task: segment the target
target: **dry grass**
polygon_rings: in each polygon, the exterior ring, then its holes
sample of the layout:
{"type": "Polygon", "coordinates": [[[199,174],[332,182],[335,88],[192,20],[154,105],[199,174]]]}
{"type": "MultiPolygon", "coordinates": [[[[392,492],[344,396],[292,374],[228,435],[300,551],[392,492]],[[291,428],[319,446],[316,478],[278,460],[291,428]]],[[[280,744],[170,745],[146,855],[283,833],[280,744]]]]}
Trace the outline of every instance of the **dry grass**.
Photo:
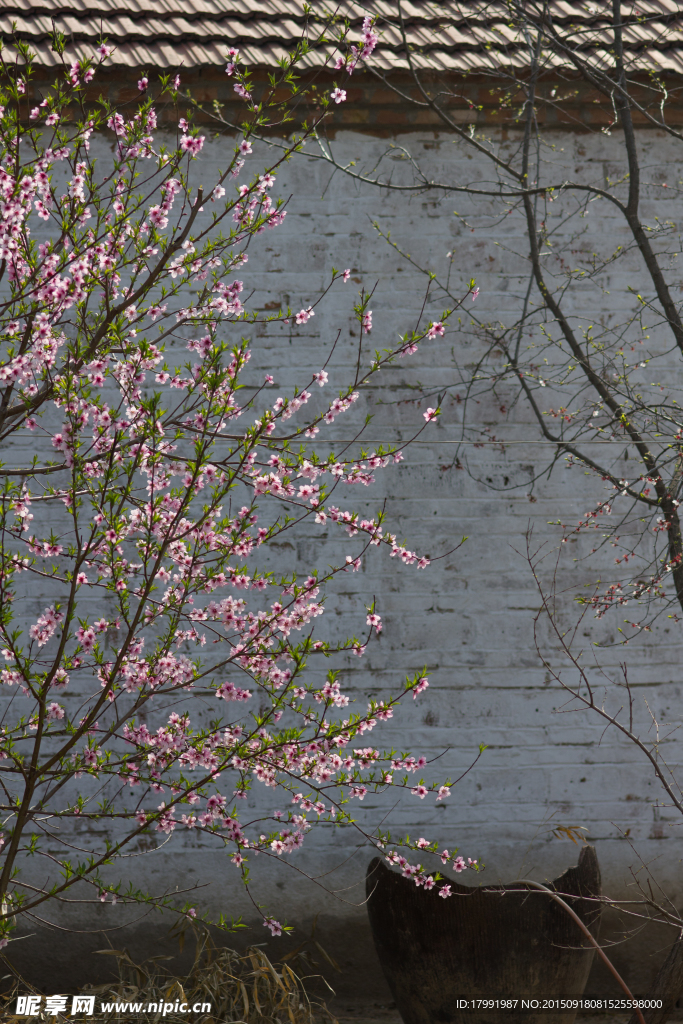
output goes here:
{"type": "Polygon", "coordinates": [[[197,950],[191,970],[186,976],[176,977],[164,968],[161,962],[169,957],[153,957],[141,964],[134,963],[126,950],[102,950],[102,954],[114,957],[118,962],[119,980],[112,984],[84,987],[84,994],[95,995],[95,1015],[91,1016],[69,1014],[45,1017],[18,1017],[14,1012],[17,995],[36,991],[21,981],[16,982],[11,993],[0,997],[0,1014],[3,1021],[9,1023],[41,1020],[106,1024],[158,1024],[263,1024],[316,1024],[323,1020],[333,1024],[339,1024],[322,1001],[311,997],[307,990],[313,980],[322,980],[321,975],[308,973],[315,965],[305,953],[298,950],[285,959],[290,961],[274,965],[261,947],[251,945],[242,954],[232,949],[215,946],[207,934],[197,937],[197,950]],[[212,1006],[210,1012],[197,1013],[163,1012],[163,1004],[188,1003],[207,1003],[212,1006]],[[142,1003],[144,1008],[134,1014],[113,1010],[103,1014],[100,1010],[101,1003],[142,1003]]]}

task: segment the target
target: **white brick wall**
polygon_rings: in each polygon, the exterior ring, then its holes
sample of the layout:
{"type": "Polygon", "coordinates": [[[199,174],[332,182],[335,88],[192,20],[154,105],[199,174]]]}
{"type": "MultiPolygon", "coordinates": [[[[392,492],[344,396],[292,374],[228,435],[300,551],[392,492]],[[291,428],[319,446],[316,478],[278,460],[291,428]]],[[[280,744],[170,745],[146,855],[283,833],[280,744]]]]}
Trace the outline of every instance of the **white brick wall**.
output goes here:
{"type": "MultiPolygon", "coordinates": [[[[547,679],[534,648],[532,626],[540,602],[523,555],[525,530],[533,524],[536,541],[559,537],[547,520],[572,521],[594,503],[597,484],[580,469],[558,468],[537,486],[535,504],[526,498],[527,485],[501,493],[487,488],[486,477],[524,482],[545,451],[535,446],[514,445],[503,455],[493,449],[467,449],[472,474],[439,468],[451,458],[462,410],[454,401],[446,401],[440,423],[426,434],[430,443],[409,449],[400,472],[387,471],[371,492],[349,494],[345,507],[360,503],[376,510],[386,495],[390,520],[412,547],[438,557],[468,534],[467,545],[420,573],[376,551],[330,600],[323,627],[343,635],[361,627],[363,605],[375,595],[386,627],[363,661],[349,666],[350,689],[362,702],[368,693],[380,694],[426,664],[432,681],[429,692],[383,729],[384,742],[435,757],[438,776],[460,776],[483,742],[489,749],[444,805],[393,796],[366,798],[363,812],[399,832],[425,836],[487,862],[486,881],[510,880],[521,873],[544,880],[576,860],[576,848],[549,835],[551,824],[584,825],[599,854],[606,892],[623,894],[636,854],[618,832],[628,828],[636,850],[676,901],[681,889],[680,850],[673,812],[655,806],[661,794],[643,757],[586,714],[557,714],[565,696],[547,679]]],[[[493,317],[513,315],[526,282],[524,262],[503,248],[525,250],[522,220],[515,214],[493,227],[482,227],[467,198],[404,197],[376,192],[330,172],[319,162],[302,155],[281,173],[275,191],[292,197],[284,227],[259,237],[244,280],[256,306],[276,298],[297,308],[314,300],[333,267],[353,267],[353,281],[375,290],[373,342],[382,347],[415,322],[425,281],[374,233],[374,218],[420,261],[439,269],[449,249],[462,280],[474,275],[482,291],[477,308],[493,317]],[[477,220],[471,233],[451,213],[454,209],[477,220]]],[[[293,331],[280,327],[255,330],[252,365],[270,370],[285,387],[320,365],[338,327],[342,329],[330,384],[341,383],[354,357],[351,311],[354,283],[335,289],[307,326],[293,331]]],[[[374,414],[366,436],[389,441],[407,437],[422,420],[419,408],[386,403],[405,397],[407,384],[444,385],[454,379],[451,351],[478,350],[465,327],[383,373],[360,411],[374,414]]],[[[235,872],[225,857],[188,834],[132,866],[157,888],[189,877],[211,885],[203,891],[207,904],[230,913],[250,913],[235,872]]],[[[631,682],[669,726],[680,722],[680,628],[665,620],[643,642],[605,655],[611,665],[628,656],[631,682]]],[[[283,865],[253,864],[257,897],[299,923],[321,910],[346,935],[361,935],[365,910],[324,896],[321,889],[284,870],[283,865]]],[[[585,177],[620,174],[619,138],[556,135],[547,158],[585,177]]],[[[336,832],[312,841],[299,863],[316,875],[342,863],[334,888],[361,882],[370,852],[361,848],[348,863],[356,841],[352,832],[336,832]]],[[[490,172],[446,137],[419,133],[400,140],[444,179],[466,176],[475,183],[490,172]]],[[[588,286],[577,301],[594,316],[630,301],[625,288],[640,278],[636,256],[608,274],[608,295],[588,286]]],[[[675,181],[680,172],[672,142],[652,133],[641,139],[651,179],[675,181]]],[[[595,203],[587,220],[585,244],[618,244],[624,233],[607,203],[595,203]]],[[[347,548],[322,531],[273,557],[333,561],[347,548]]],[[[342,160],[359,156],[371,167],[387,142],[341,132],[334,143],[342,160]]],[[[538,433],[521,405],[502,432],[509,438],[534,439],[538,433]]],[[[595,577],[607,566],[574,564],[568,557],[561,571],[562,584],[595,577]]],[[[657,193],[645,203],[644,216],[678,217],[677,206],[657,193]]],[[[201,164],[206,182],[222,160],[222,143],[212,143],[201,164]]],[[[619,615],[599,626],[587,619],[585,642],[615,632],[619,615]]],[[[493,402],[482,401],[475,415],[501,432],[493,402]]],[[[270,808],[271,792],[254,789],[249,807],[270,808]]],[[[681,760],[676,736],[662,747],[671,761],[681,760]]],[[[363,885],[341,896],[360,905],[363,885]]],[[[592,545],[581,540],[569,548],[570,557],[592,545]]],[[[352,437],[342,418],[335,426],[340,437],[352,437]]]]}

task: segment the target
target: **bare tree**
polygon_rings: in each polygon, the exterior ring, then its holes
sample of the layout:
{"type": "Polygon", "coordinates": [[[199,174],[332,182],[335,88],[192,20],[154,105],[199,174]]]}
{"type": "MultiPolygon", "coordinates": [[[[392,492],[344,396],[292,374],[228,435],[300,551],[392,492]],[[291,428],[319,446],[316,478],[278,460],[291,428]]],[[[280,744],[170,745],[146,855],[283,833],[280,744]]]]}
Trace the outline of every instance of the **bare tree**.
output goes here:
{"type": "MultiPolygon", "coordinates": [[[[661,19],[615,3],[597,5],[589,18],[560,17],[555,5],[546,2],[446,3],[439,8],[443,22],[459,25],[474,23],[496,42],[496,21],[504,24],[516,43],[481,48],[501,117],[515,134],[483,132],[460,121],[458,108],[471,103],[451,78],[425,70],[411,42],[411,29],[399,1],[383,29],[409,67],[411,82],[374,64],[367,69],[408,104],[432,113],[489,172],[487,181],[459,180],[456,161],[452,180],[435,180],[407,147],[389,146],[387,156],[401,150],[410,174],[397,181],[395,161],[364,170],[360,164],[340,164],[331,141],[318,131],[319,158],[360,182],[401,193],[467,197],[469,210],[455,217],[475,231],[517,216],[523,219],[526,250],[513,254],[527,271],[516,309],[495,320],[473,310],[470,326],[482,345],[475,359],[456,345],[454,375],[434,392],[420,390],[420,397],[463,393],[462,441],[482,439],[481,425],[467,416],[473,398],[495,394],[502,426],[519,403],[526,403],[551,454],[536,479],[563,458],[593,473],[599,482],[591,515],[565,529],[579,532],[599,524],[620,556],[613,580],[590,600],[600,613],[636,598],[646,607],[631,630],[639,631],[673,602],[683,607],[683,552],[679,500],[683,480],[681,399],[671,371],[683,354],[683,334],[677,258],[680,248],[675,223],[652,218],[642,204],[654,194],[678,201],[678,187],[648,180],[641,168],[643,141],[637,125],[661,130],[676,144],[683,142],[683,133],[668,123],[667,110],[678,89],[650,70],[632,40],[661,28],[661,19]],[[543,129],[550,109],[559,123],[610,136],[610,162],[619,168],[613,176],[597,181],[549,142],[543,129]],[[631,275],[618,315],[603,308],[609,275],[623,269],[631,275]],[[593,128],[576,121],[575,99],[578,88],[588,88],[597,112],[593,128]],[[600,252],[586,230],[597,210],[611,213],[600,252]]],[[[453,305],[454,293],[464,275],[455,250],[443,265],[423,266],[377,224],[378,231],[420,271],[431,277],[432,300],[453,305]]],[[[467,464],[465,449],[456,451],[455,464],[467,464]]],[[[528,481],[512,481],[508,486],[528,486],[528,481]]]]}
{"type": "MultiPolygon", "coordinates": [[[[666,806],[683,820],[683,788],[675,765],[668,760],[663,749],[676,729],[663,728],[647,699],[642,702],[630,683],[627,663],[621,664],[619,672],[609,672],[596,657],[589,664],[579,639],[579,633],[589,609],[585,607],[578,621],[566,630],[561,623],[556,571],[549,573],[543,563],[552,553],[544,546],[534,545],[532,531],[528,530],[526,551],[528,564],[537,586],[541,604],[534,620],[534,637],[536,649],[550,677],[566,694],[567,700],[558,710],[561,715],[588,710],[603,723],[605,731],[613,730],[632,747],[644,770],[657,780],[662,793],[659,806],[666,806]],[[550,623],[550,645],[541,629],[541,623],[550,623]]],[[[633,896],[627,900],[614,900],[608,896],[606,902],[637,923],[654,921],[674,928],[677,937],[657,975],[650,996],[653,1001],[661,1000],[661,1008],[644,1010],[646,1024],[661,1024],[669,1018],[683,990],[683,918],[672,900],[641,861],[642,872],[632,871],[633,896]]],[[[634,1014],[628,1024],[636,1024],[640,1014],[634,1014]]],[[[555,571],[558,559],[555,551],[555,571]]]]}
{"type": "MultiPolygon", "coordinates": [[[[378,164],[342,163],[333,140],[318,131],[318,158],[360,183],[410,196],[460,197],[459,225],[475,231],[521,219],[524,248],[513,254],[521,267],[516,305],[500,316],[474,310],[464,326],[478,350],[455,343],[453,375],[435,390],[416,388],[416,401],[457,394],[462,401],[461,447],[452,461],[477,476],[477,465],[467,459],[465,443],[482,441],[482,425],[470,412],[475,401],[495,397],[502,430],[523,404],[550,456],[536,468],[535,480],[563,461],[593,475],[595,482],[593,507],[578,522],[566,523],[558,507],[562,539],[593,529],[596,537],[588,557],[615,548],[610,577],[580,601],[599,617],[633,602],[638,609],[621,627],[623,640],[632,639],[666,613],[678,622],[683,604],[683,545],[680,506],[683,477],[683,416],[679,386],[683,340],[679,266],[681,244],[674,219],[655,218],[649,200],[667,198],[674,213],[681,190],[671,182],[650,179],[643,155],[654,128],[677,155],[683,134],[674,124],[679,84],[654,66],[651,48],[667,46],[669,24],[659,5],[600,3],[573,11],[545,0],[445,3],[432,10],[433,28],[448,27],[481,41],[477,59],[492,86],[494,120],[508,131],[491,130],[474,106],[466,82],[429,68],[414,21],[419,16],[396,0],[393,16],[379,22],[384,44],[404,70],[382,71],[380,60],[367,69],[408,106],[428,114],[452,135],[459,153],[476,157],[466,176],[454,158],[450,176],[436,179],[407,145],[391,144],[378,164]],[[610,168],[596,176],[554,145],[545,126],[550,122],[604,137],[610,168]],[[576,98],[580,91],[590,100],[595,115],[590,126],[578,121],[576,98]],[[607,300],[612,276],[626,275],[618,300],[607,300]],[[599,215],[609,230],[589,231],[599,215]],[[472,181],[472,165],[482,172],[472,181]]],[[[544,585],[539,554],[529,554],[558,651],[573,666],[570,682],[539,639],[539,655],[576,705],[589,709],[633,743],[664,789],[668,803],[683,812],[682,795],[672,771],[662,761],[657,729],[652,740],[638,717],[628,678],[602,680],[613,696],[615,686],[626,687],[626,702],[603,703],[575,645],[576,633],[558,622],[557,587],[544,585]]],[[[646,1013],[649,1024],[666,1019],[683,988],[683,922],[672,904],[643,890],[636,912],[673,924],[679,935],[654,985],[664,1008],[646,1013]]],[[[451,305],[467,269],[459,265],[457,248],[440,264],[426,265],[407,253],[407,244],[374,226],[429,281],[433,300],[451,305]]],[[[507,487],[528,487],[528,481],[512,480],[507,487]]],[[[499,245],[511,252],[508,234],[499,245]]],[[[510,430],[496,435],[503,446],[510,430]]]]}

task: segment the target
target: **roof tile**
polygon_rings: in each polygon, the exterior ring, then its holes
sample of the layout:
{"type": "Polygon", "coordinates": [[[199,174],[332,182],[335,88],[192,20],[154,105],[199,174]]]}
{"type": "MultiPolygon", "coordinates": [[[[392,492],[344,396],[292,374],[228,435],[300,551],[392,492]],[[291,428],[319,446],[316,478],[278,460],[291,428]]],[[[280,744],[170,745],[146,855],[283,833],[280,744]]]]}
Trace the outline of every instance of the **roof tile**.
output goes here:
{"type": "MultiPolygon", "coordinates": [[[[67,35],[67,56],[76,58],[98,43],[101,31],[116,47],[112,61],[117,65],[156,67],[220,65],[229,46],[238,46],[248,64],[273,66],[305,29],[303,9],[298,0],[174,0],[5,0],[0,15],[0,29],[7,37],[15,21],[19,36],[33,46],[40,64],[54,65],[58,59],[49,47],[52,22],[67,35]]],[[[416,50],[415,63],[422,68],[489,71],[493,62],[523,68],[527,62],[527,44],[505,0],[443,0],[404,0],[402,10],[408,41],[416,50]]],[[[639,0],[640,17],[634,17],[632,4],[623,4],[625,56],[630,70],[657,68],[683,72],[683,21],[678,0],[639,0]]],[[[611,31],[608,20],[612,5],[605,0],[577,4],[562,0],[550,0],[550,14],[574,44],[606,64],[610,62],[611,31]]],[[[369,0],[367,6],[348,0],[341,0],[333,8],[350,19],[355,35],[367,11],[378,14],[383,36],[372,60],[379,68],[405,68],[406,63],[396,4],[390,0],[369,0]]],[[[316,47],[305,63],[322,65],[332,52],[330,44],[316,47]]],[[[546,54],[549,67],[564,63],[557,53],[546,54]]],[[[321,0],[313,8],[320,17],[327,10],[321,0]]]]}

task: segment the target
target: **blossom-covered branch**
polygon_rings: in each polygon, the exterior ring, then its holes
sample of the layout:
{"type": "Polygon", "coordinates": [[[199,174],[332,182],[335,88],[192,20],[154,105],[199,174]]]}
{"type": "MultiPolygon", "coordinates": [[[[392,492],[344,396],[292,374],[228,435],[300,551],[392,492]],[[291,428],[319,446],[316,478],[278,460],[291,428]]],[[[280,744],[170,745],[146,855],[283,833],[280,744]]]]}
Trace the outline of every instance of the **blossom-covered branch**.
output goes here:
{"type": "MultiPolygon", "coordinates": [[[[377,474],[401,463],[401,450],[374,448],[334,444],[333,423],[354,409],[366,385],[382,367],[442,334],[450,311],[436,324],[419,320],[392,348],[368,351],[373,316],[364,293],[354,307],[360,330],[356,365],[338,392],[328,398],[330,346],[300,385],[273,397],[274,373],[251,371],[252,344],[240,331],[264,319],[246,300],[247,249],[263,231],[281,226],[286,210],[274,195],[277,167],[303,143],[300,135],[268,167],[249,168],[253,150],[248,127],[234,140],[224,171],[210,188],[193,186],[193,168],[206,140],[187,118],[179,117],[176,138],[160,135],[148,76],[140,80],[141,101],[131,117],[108,107],[88,112],[82,90],[111,52],[104,42],[92,58],[65,65],[63,77],[39,104],[32,94],[30,53],[21,67],[3,64],[0,175],[6,213],[0,229],[3,287],[0,297],[0,435],[5,441],[5,464],[0,470],[0,645],[3,710],[0,738],[0,810],[2,814],[0,945],[6,945],[17,916],[73,898],[164,906],[195,917],[196,907],[116,881],[111,866],[143,836],[163,838],[189,829],[226,848],[248,888],[250,858],[291,856],[315,824],[350,827],[375,844],[388,839],[352,817],[353,801],[387,786],[442,800],[449,785],[410,778],[426,759],[369,745],[369,734],[393,716],[402,696],[422,694],[429,680],[417,671],[398,692],[353,711],[340,667],[320,676],[319,660],[362,654],[383,623],[376,605],[358,611],[357,635],[341,641],[317,636],[326,591],[377,547],[418,572],[428,566],[429,554],[412,551],[386,528],[383,508],[372,517],[344,507],[345,488],[372,485],[377,474]],[[337,533],[348,546],[342,559],[320,571],[315,560],[277,572],[267,562],[268,544],[302,526],[337,533]],[[272,790],[280,808],[249,821],[240,804],[256,782],[272,790]],[[106,125],[114,142],[112,163],[103,169],[91,156],[90,137],[106,125]],[[27,870],[28,857],[39,857],[40,877],[27,870]],[[36,219],[43,241],[31,234],[36,219]]],[[[257,128],[265,115],[237,52],[230,52],[228,66],[257,128]]],[[[306,325],[322,295],[299,311],[281,310],[265,319],[306,325]]],[[[174,103],[181,82],[163,78],[160,95],[174,103]]],[[[350,271],[334,272],[328,287],[344,289],[350,271]]],[[[276,935],[285,925],[262,911],[263,923],[276,935]]]]}

